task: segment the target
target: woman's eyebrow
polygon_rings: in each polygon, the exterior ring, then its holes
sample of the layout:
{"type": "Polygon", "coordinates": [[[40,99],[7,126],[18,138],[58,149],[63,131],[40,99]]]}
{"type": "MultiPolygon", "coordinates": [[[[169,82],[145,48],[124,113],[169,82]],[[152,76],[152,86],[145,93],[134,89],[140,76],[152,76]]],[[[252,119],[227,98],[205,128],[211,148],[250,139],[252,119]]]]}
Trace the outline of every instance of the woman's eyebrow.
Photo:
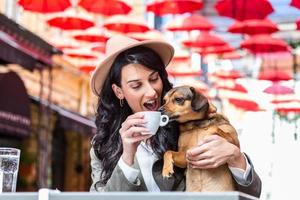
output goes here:
{"type": "Polygon", "coordinates": [[[134,82],[136,82],[140,80],[141,79],[134,79],[132,80],[128,80],[127,83],[134,82]]]}
{"type": "MultiPolygon", "coordinates": [[[[128,80],[127,83],[134,82],[136,82],[140,80],[141,79],[131,79],[133,80],[128,80]]],[[[155,74],[159,72],[156,71],[154,71],[150,73],[149,77],[153,76],[155,74]]]]}
{"type": "Polygon", "coordinates": [[[157,73],[158,75],[158,72],[157,71],[153,71],[149,76],[150,77],[157,73]]]}

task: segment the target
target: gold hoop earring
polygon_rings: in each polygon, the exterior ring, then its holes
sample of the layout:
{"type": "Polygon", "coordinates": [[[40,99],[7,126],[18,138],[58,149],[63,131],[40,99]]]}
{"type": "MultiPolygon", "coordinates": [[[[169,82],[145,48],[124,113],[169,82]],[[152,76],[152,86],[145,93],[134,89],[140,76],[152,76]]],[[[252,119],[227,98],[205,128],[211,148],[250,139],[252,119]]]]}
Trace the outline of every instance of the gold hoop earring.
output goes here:
{"type": "Polygon", "coordinates": [[[119,104],[120,102],[120,107],[123,107],[124,105],[124,99],[120,99],[119,104]]]}

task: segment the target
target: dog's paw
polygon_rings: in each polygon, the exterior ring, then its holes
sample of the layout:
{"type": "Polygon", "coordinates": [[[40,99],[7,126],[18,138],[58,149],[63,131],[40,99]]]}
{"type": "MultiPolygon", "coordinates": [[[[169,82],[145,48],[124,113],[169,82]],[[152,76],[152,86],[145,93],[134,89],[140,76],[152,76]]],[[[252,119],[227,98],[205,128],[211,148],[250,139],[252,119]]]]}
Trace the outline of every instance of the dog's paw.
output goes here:
{"type": "Polygon", "coordinates": [[[174,173],[174,169],[173,162],[172,153],[170,152],[166,152],[164,155],[164,163],[162,173],[163,178],[167,178],[171,177],[174,173]]]}
{"type": "Polygon", "coordinates": [[[164,166],[162,173],[163,178],[168,178],[172,176],[174,174],[173,165],[169,166],[164,167],[166,166],[164,166]]]}

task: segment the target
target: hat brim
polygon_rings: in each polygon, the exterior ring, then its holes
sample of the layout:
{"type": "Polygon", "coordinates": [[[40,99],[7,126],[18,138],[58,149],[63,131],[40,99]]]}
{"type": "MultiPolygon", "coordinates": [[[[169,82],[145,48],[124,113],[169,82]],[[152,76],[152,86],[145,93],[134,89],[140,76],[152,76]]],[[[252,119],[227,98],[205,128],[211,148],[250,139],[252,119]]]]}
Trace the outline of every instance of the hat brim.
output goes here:
{"type": "Polygon", "coordinates": [[[90,83],[93,94],[100,95],[103,84],[106,78],[115,59],[119,54],[128,49],[139,46],[144,46],[149,48],[153,50],[159,55],[163,62],[165,66],[165,67],[169,64],[172,59],[174,55],[174,48],[168,43],[163,41],[157,40],[146,40],[148,41],[143,41],[130,45],[127,46],[115,52],[107,57],[103,60],[101,62],[95,70],[93,71],[90,83]]]}

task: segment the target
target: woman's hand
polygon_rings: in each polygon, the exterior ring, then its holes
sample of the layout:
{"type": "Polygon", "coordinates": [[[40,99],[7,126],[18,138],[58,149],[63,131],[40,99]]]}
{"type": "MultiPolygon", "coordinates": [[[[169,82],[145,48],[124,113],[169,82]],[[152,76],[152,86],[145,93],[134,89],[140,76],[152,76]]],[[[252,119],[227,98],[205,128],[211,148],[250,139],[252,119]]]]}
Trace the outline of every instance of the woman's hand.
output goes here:
{"type": "Polygon", "coordinates": [[[137,148],[141,141],[151,137],[149,130],[142,126],[147,122],[144,120],[144,116],[140,113],[136,113],[127,117],[127,119],[123,122],[119,131],[120,135],[121,135],[123,146],[123,151],[122,158],[126,164],[130,165],[129,166],[133,165],[134,159],[135,154],[137,150],[137,148]],[[140,133],[143,132],[143,135],[140,133]],[[149,134],[146,133],[149,132],[149,134]]]}
{"type": "Polygon", "coordinates": [[[239,168],[245,170],[246,168],[246,161],[244,155],[241,153],[239,148],[218,135],[211,135],[204,138],[198,146],[188,150],[186,155],[188,163],[194,168],[199,168],[203,169],[216,168],[226,163],[230,166],[239,168]]]}

